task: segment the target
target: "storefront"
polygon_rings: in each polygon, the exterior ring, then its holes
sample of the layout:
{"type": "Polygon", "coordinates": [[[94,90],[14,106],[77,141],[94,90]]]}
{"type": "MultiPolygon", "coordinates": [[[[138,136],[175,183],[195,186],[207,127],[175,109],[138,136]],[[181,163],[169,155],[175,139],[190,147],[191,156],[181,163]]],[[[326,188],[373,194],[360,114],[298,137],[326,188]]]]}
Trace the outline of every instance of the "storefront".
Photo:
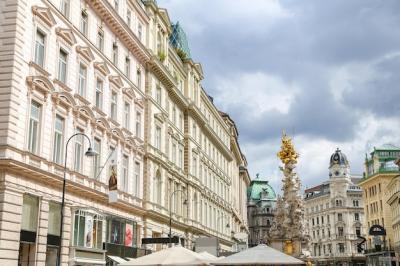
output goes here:
{"type": "Polygon", "coordinates": [[[107,265],[112,266],[116,265],[123,260],[127,260],[129,258],[136,258],[145,254],[144,250],[138,248],[138,234],[139,236],[138,226],[136,222],[132,220],[127,219],[120,217],[109,215],[107,218],[107,235],[105,243],[104,241],[103,249],[107,251],[107,265]]]}
{"type": "Polygon", "coordinates": [[[85,266],[91,265],[95,266],[100,265],[105,265],[106,263],[105,255],[106,251],[103,247],[103,241],[105,233],[104,231],[105,219],[104,215],[100,214],[95,211],[84,209],[78,209],[73,212],[73,228],[72,245],[70,249],[70,265],[85,266]]]}

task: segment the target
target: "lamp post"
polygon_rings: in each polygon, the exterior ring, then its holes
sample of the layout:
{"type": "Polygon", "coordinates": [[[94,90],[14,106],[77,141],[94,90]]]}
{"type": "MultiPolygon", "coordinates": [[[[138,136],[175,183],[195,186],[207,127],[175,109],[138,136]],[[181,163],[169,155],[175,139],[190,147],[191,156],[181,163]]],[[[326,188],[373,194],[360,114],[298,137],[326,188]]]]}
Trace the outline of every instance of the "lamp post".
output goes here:
{"type": "Polygon", "coordinates": [[[82,133],[75,133],[67,140],[65,148],[64,167],[63,183],[62,198],[61,206],[60,221],[60,241],[58,249],[57,264],[59,266],[61,265],[61,260],[62,240],[63,229],[64,211],[65,200],[66,182],[66,178],[67,158],[68,144],[72,138],[79,135],[84,137],[88,140],[89,144],[89,148],[88,149],[85,153],[86,156],[91,157],[95,156],[97,154],[96,153],[92,148],[90,139],[86,134],[82,133]]]}
{"type": "Polygon", "coordinates": [[[183,203],[185,206],[187,203],[187,198],[186,193],[182,190],[175,190],[170,194],[169,203],[170,214],[169,221],[169,245],[171,248],[172,244],[172,205],[171,207],[172,197],[173,195],[178,192],[182,192],[186,197],[186,198],[183,203]]]}

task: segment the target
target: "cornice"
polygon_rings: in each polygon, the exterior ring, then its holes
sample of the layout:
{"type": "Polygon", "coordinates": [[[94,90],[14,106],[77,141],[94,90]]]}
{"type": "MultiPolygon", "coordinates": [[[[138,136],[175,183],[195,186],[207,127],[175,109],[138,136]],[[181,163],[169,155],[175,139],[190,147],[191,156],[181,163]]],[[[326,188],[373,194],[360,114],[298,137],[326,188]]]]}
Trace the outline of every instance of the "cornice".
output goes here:
{"type": "MultiPolygon", "coordinates": [[[[63,180],[62,176],[48,172],[32,165],[21,162],[11,159],[0,159],[0,165],[3,170],[12,172],[21,177],[28,178],[40,184],[47,185],[51,184],[51,186],[56,187],[62,188],[62,184],[63,180]]],[[[82,184],[77,183],[71,180],[67,181],[66,191],[68,194],[72,194],[78,197],[82,197],[82,195],[85,195],[85,198],[89,198],[100,203],[105,205],[109,205],[108,198],[107,194],[94,189],[89,187],[82,184]]],[[[146,212],[142,207],[133,205],[131,203],[120,201],[116,203],[112,203],[113,206],[122,208],[130,212],[138,213],[138,215],[142,215],[146,212]]],[[[104,183],[98,184],[106,186],[104,183]]],[[[71,173],[68,169],[67,171],[71,173]]]]}
{"type": "Polygon", "coordinates": [[[171,74],[167,68],[161,63],[157,56],[153,55],[152,54],[151,58],[148,63],[148,68],[153,71],[153,73],[167,88],[172,87],[177,87],[177,84],[175,79],[171,74]]]}
{"type": "Polygon", "coordinates": [[[126,24],[120,16],[115,11],[108,1],[88,0],[86,1],[90,6],[103,20],[108,26],[118,37],[133,54],[135,54],[140,62],[145,65],[149,61],[151,56],[149,52],[143,44],[126,24]]]}

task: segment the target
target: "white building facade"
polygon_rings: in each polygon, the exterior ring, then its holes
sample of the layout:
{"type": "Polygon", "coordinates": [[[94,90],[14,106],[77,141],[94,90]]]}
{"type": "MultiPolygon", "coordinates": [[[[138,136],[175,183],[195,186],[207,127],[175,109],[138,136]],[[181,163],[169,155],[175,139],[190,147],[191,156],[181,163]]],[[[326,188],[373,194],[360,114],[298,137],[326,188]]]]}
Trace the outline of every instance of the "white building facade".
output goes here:
{"type": "Polygon", "coordinates": [[[331,156],[329,168],[329,180],[317,186],[305,190],[305,196],[306,220],[311,239],[310,244],[310,248],[312,256],[319,265],[365,265],[365,258],[361,250],[359,250],[357,244],[362,243],[366,230],[364,223],[364,217],[361,188],[357,184],[360,178],[352,178],[350,175],[350,168],[346,156],[338,149],[331,156]]]}
{"type": "Polygon", "coordinates": [[[0,53],[0,165],[0,265],[55,265],[60,238],[60,207],[64,169],[66,161],[66,183],[64,228],[62,238],[62,265],[100,265],[113,263],[108,256],[133,257],[142,255],[141,238],[166,236],[169,213],[169,196],[172,191],[183,190],[187,197],[175,193],[172,199],[173,221],[173,234],[182,237],[190,246],[196,235],[219,236],[227,249],[233,245],[231,232],[247,231],[245,208],[235,214],[235,206],[230,203],[233,195],[241,194],[236,190],[245,188],[249,181],[247,171],[239,171],[239,167],[245,168],[247,164],[243,155],[235,155],[236,136],[232,134],[230,125],[226,123],[201,87],[202,72],[200,65],[190,60],[182,61],[168,42],[171,26],[166,11],[157,7],[153,1],[44,0],[10,1],[0,3],[0,22],[2,45],[0,53]],[[109,177],[114,172],[118,177],[117,202],[109,202],[109,177]],[[95,157],[85,157],[85,151],[90,147],[97,153],[95,157]],[[229,223],[230,229],[222,227],[222,223],[229,223]],[[190,203],[183,208],[184,199],[190,203]]]}

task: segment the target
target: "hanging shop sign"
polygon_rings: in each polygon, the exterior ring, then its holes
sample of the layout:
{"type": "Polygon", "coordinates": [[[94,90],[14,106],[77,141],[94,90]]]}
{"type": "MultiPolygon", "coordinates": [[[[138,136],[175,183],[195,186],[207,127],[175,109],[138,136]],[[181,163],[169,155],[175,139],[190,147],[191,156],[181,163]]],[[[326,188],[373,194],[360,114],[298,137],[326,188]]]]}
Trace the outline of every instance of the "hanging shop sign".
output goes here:
{"type": "Polygon", "coordinates": [[[384,227],[380,225],[372,225],[370,229],[369,230],[369,235],[376,236],[384,236],[386,235],[386,231],[384,227]]]}
{"type": "Polygon", "coordinates": [[[111,174],[109,180],[109,203],[113,203],[118,201],[118,187],[117,176],[114,165],[111,168],[111,174]]]}

